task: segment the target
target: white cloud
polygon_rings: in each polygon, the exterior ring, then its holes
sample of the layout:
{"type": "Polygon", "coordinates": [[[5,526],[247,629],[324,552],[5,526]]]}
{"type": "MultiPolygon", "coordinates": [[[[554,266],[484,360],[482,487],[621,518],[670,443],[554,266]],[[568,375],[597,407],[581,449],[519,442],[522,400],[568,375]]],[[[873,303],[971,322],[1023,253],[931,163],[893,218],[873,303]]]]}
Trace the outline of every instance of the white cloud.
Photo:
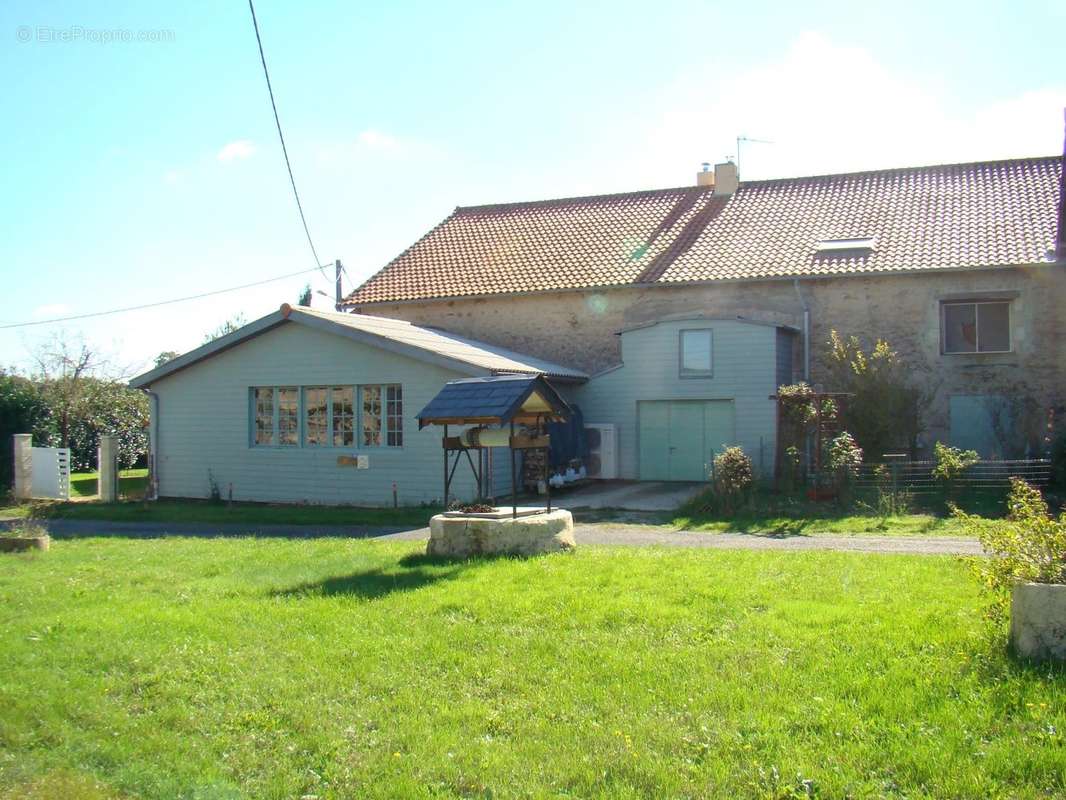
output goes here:
{"type": "Polygon", "coordinates": [[[64,315],[69,312],[69,308],[67,304],[61,303],[54,303],[40,305],[33,309],[31,316],[35,319],[45,319],[64,315]]]}
{"type": "Polygon", "coordinates": [[[169,169],[164,172],[163,177],[163,182],[168,185],[173,186],[183,183],[187,174],[186,170],[182,169],[169,169]]]}
{"type": "Polygon", "coordinates": [[[738,133],[775,143],[742,145],[741,172],[750,179],[1055,153],[1061,152],[1062,110],[1066,102],[1066,84],[1035,89],[1015,97],[993,99],[978,108],[961,110],[947,87],[936,76],[919,78],[893,73],[862,48],[838,45],[819,33],[802,33],[782,56],[758,68],[723,79],[717,65],[681,77],[660,94],[658,118],[638,144],[634,168],[657,183],[683,169],[694,173],[702,160],[715,162],[735,154],[738,133]]]}
{"type": "Polygon", "coordinates": [[[381,131],[374,129],[368,129],[361,132],[357,138],[359,144],[369,149],[383,151],[396,151],[402,148],[402,143],[395,137],[381,131]]]}
{"type": "Polygon", "coordinates": [[[254,154],[256,150],[256,144],[250,140],[244,139],[240,139],[228,143],[218,152],[217,157],[218,161],[225,163],[237,160],[242,160],[248,158],[254,154]]]}

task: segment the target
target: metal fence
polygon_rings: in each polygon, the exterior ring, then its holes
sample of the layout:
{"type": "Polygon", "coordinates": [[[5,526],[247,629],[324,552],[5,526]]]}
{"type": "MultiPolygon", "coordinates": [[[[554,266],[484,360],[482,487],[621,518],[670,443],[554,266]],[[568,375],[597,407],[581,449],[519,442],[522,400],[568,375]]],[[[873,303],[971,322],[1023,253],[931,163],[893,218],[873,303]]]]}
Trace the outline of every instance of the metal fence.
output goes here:
{"type": "MultiPolygon", "coordinates": [[[[967,468],[953,483],[957,489],[988,490],[1006,490],[1012,477],[1021,478],[1032,485],[1042,488],[1046,487],[1051,477],[1051,462],[1047,459],[1029,459],[1025,460],[996,460],[980,461],[967,468]]],[[[857,488],[886,488],[905,491],[916,494],[943,491],[944,483],[933,477],[932,471],[936,465],[936,461],[897,461],[891,460],[884,463],[865,463],[860,466],[855,482],[857,488]]]]}

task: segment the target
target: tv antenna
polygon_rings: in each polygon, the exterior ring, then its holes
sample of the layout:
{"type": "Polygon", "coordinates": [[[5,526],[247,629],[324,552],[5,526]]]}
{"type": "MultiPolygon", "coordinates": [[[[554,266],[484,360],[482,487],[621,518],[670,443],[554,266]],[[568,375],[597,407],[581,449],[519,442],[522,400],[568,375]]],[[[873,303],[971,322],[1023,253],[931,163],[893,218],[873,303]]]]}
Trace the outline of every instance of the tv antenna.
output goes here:
{"type": "Polygon", "coordinates": [[[736,161],[738,178],[740,175],[741,149],[741,144],[744,142],[750,143],[773,144],[775,143],[772,141],[753,138],[743,135],[738,135],[736,138],[736,161]]]}

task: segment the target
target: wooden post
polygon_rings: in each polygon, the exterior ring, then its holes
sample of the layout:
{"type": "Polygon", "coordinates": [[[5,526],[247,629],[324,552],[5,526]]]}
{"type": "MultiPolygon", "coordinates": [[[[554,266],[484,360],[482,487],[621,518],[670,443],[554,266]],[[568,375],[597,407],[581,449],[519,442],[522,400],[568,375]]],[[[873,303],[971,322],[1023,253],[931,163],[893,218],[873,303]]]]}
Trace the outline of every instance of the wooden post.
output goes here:
{"type": "MultiPolygon", "coordinates": [[[[512,505],[513,519],[517,519],[517,480],[516,471],[515,452],[514,448],[509,448],[511,464],[512,492],[512,505]]],[[[513,420],[510,424],[510,437],[513,439],[515,431],[513,420]]]]}
{"type": "Polygon", "coordinates": [[[447,438],[448,440],[448,425],[445,424],[443,430],[442,448],[443,454],[444,482],[444,496],[443,501],[444,509],[447,510],[448,505],[449,480],[447,438]]]}

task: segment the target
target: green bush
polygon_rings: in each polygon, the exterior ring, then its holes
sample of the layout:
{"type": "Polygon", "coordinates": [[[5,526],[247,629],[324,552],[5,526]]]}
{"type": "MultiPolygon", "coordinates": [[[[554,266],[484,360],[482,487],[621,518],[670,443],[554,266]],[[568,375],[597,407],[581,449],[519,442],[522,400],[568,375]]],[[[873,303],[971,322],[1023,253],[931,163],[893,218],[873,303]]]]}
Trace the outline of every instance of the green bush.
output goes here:
{"type": "Polygon", "coordinates": [[[1055,519],[1050,515],[1047,504],[1039,491],[1019,478],[1011,478],[1011,489],[1007,500],[1008,514],[1004,520],[993,520],[965,513],[956,507],[952,509],[953,515],[964,523],[967,530],[978,537],[988,557],[973,560],[973,569],[981,584],[996,595],[1001,607],[1005,606],[1011,588],[1017,581],[1066,585],[1066,512],[1055,519]]]}
{"type": "Polygon", "coordinates": [[[980,460],[978,453],[972,450],[963,450],[942,444],[938,441],[934,446],[934,455],[936,464],[932,471],[932,476],[936,479],[944,482],[949,485],[963,475],[966,469],[975,464],[980,460]]]}
{"type": "Polygon", "coordinates": [[[921,429],[920,409],[923,401],[922,394],[912,382],[913,371],[884,340],[878,339],[869,351],[865,350],[856,336],[845,337],[832,329],[825,359],[827,382],[833,391],[850,394],[842,415],[844,425],[867,455],[875,461],[888,452],[899,450],[914,452],[916,439],[921,429]]]}
{"type": "Polygon", "coordinates": [[[751,458],[739,447],[728,447],[714,458],[714,492],[722,512],[728,514],[735,513],[741,502],[754,483],[754,474],[751,458]]]}
{"type": "Polygon", "coordinates": [[[826,465],[829,471],[833,485],[836,490],[839,501],[845,505],[850,503],[853,484],[858,475],[863,459],[863,451],[849,432],[843,431],[831,441],[827,450],[826,465]]]}

